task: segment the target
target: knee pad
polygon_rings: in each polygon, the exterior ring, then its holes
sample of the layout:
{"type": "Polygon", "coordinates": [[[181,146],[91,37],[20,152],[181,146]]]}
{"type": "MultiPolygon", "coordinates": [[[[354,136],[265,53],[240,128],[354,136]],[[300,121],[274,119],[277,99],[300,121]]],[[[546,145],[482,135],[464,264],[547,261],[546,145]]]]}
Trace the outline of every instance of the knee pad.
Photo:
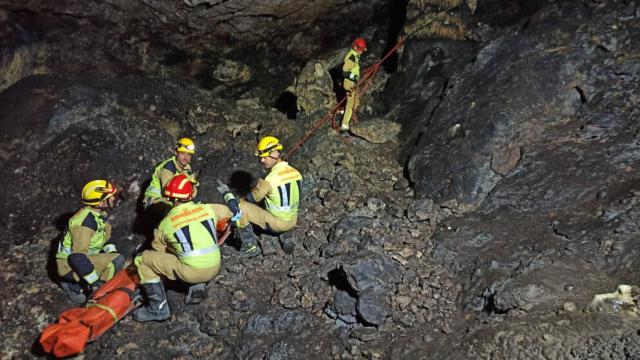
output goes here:
{"type": "Polygon", "coordinates": [[[91,263],[86,255],[82,253],[73,253],[68,256],[67,261],[72,270],[78,275],[82,277],[94,271],[94,267],[92,263],[91,263]]]}

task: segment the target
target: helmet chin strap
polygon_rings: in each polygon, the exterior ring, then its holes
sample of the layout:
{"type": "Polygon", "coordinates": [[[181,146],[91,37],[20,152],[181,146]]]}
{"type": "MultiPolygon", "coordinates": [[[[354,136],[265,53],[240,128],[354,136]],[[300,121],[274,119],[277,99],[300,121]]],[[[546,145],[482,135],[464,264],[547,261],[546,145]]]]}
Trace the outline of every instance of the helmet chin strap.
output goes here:
{"type": "Polygon", "coordinates": [[[282,154],[278,151],[278,156],[276,157],[275,157],[271,155],[274,151],[277,151],[277,150],[274,150],[270,152],[268,157],[276,160],[280,160],[280,155],[282,154]]]}
{"type": "Polygon", "coordinates": [[[91,205],[92,208],[102,211],[110,208],[108,204],[99,204],[95,205],[91,205]]]}

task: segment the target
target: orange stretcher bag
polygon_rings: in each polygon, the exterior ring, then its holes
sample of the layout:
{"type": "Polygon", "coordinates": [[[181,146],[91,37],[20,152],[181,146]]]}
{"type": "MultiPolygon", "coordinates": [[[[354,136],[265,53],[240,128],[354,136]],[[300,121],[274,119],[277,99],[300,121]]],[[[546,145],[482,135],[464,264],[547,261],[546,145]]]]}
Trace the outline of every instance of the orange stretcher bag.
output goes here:
{"type": "MultiPolygon", "coordinates": [[[[58,323],[50,325],[44,329],[39,341],[46,353],[51,353],[58,357],[65,357],[77,354],[83,351],[87,343],[95,340],[141,304],[142,298],[137,290],[140,282],[135,265],[130,265],[118,273],[95,292],[85,307],[77,307],[66,310],[60,315],[58,323]]],[[[218,220],[216,230],[218,234],[218,244],[222,245],[230,233],[229,218],[218,220]]]]}
{"type": "Polygon", "coordinates": [[[45,352],[52,353],[59,358],[77,354],[83,351],[87,343],[96,339],[140,304],[141,298],[136,292],[139,280],[135,266],[130,266],[118,273],[109,281],[97,290],[85,307],[68,309],[60,315],[58,323],[50,325],[44,330],[40,338],[40,342],[45,352]]]}

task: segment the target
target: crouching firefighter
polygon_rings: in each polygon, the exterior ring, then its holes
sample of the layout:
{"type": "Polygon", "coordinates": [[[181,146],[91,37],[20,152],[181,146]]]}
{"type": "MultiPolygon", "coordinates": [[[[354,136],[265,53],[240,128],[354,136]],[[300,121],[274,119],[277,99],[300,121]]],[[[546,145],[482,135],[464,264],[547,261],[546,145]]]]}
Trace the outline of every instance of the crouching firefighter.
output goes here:
{"type": "Polygon", "coordinates": [[[106,218],[106,211],[118,205],[119,201],[115,195],[118,191],[114,184],[105,180],[94,180],[87,183],[82,190],[82,202],[86,205],[71,217],[64,237],[59,244],[56,259],[58,274],[61,278],[61,286],[71,301],[80,304],[85,302],[87,298],[105,282],[111,279],[113,275],[122,269],[125,263],[124,257],[118,253],[114,244],[107,243],[110,238],[112,229],[106,218]]]}
{"type": "Polygon", "coordinates": [[[258,142],[255,154],[260,160],[263,167],[268,173],[264,179],[259,179],[246,198],[240,201],[238,211],[234,210],[234,204],[235,198],[226,184],[220,183],[217,189],[223,195],[226,202],[239,220],[235,223],[237,227],[237,232],[242,242],[241,257],[252,257],[260,254],[252,225],[256,225],[266,232],[274,235],[278,235],[285,253],[292,254],[295,245],[293,235],[290,231],[297,223],[297,216],[299,208],[302,182],[302,176],[296,169],[280,158],[283,146],[277,138],[272,136],[265,136],[258,142]],[[264,208],[257,205],[264,200],[264,208]]]}
{"type": "MultiPolygon", "coordinates": [[[[189,138],[179,138],[175,145],[175,155],[159,163],[154,170],[152,176],[151,181],[144,194],[143,207],[146,209],[155,204],[162,202],[162,191],[173,177],[179,174],[186,174],[192,182],[197,186],[196,176],[191,167],[191,161],[195,153],[195,144],[193,140],[189,138]]],[[[197,190],[194,186],[193,197],[196,197],[197,190]]]]}
{"type": "Polygon", "coordinates": [[[174,280],[180,280],[192,285],[187,296],[187,303],[197,303],[204,297],[205,283],[214,278],[219,272],[221,256],[217,243],[216,228],[217,217],[214,208],[208,204],[196,204],[191,200],[193,195],[193,184],[185,174],[180,174],[173,177],[164,189],[164,194],[173,204],[172,208],[154,231],[154,238],[151,244],[152,250],[147,250],[135,258],[135,262],[146,302],[146,306],[136,309],[133,314],[134,319],[141,322],[150,321],[161,321],[170,317],[170,311],[162,281],[161,276],[174,280]]]}

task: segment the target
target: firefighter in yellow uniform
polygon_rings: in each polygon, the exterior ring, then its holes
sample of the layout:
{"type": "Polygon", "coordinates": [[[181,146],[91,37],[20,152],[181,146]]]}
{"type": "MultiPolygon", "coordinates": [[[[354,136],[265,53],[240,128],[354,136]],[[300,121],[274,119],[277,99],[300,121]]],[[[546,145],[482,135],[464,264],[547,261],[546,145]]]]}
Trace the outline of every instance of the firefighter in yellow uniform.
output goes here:
{"type": "Polygon", "coordinates": [[[345,56],[342,69],[343,75],[343,87],[346,93],[347,97],[344,114],[342,119],[340,128],[341,132],[348,132],[350,129],[350,123],[353,114],[357,109],[359,105],[359,98],[358,98],[356,85],[360,75],[360,65],[359,63],[361,55],[367,50],[365,39],[359,37],[354,40],[352,44],[352,47],[345,56]]]}
{"type": "MultiPolygon", "coordinates": [[[[155,230],[154,239],[151,244],[152,250],[145,251],[134,259],[147,305],[136,310],[133,315],[136,321],[163,321],[171,315],[161,278],[163,276],[172,280],[179,280],[192,284],[187,295],[187,303],[199,303],[204,296],[205,284],[219,273],[221,256],[217,243],[216,226],[218,215],[214,205],[206,204],[196,204],[191,201],[194,185],[185,174],[178,174],[165,187],[164,195],[172,201],[173,207],[155,230]]],[[[228,210],[225,205],[216,205],[219,207],[228,210]]]]}
{"type": "MultiPolygon", "coordinates": [[[[180,174],[184,174],[188,176],[191,181],[197,185],[196,179],[190,164],[195,152],[195,145],[192,139],[184,137],[177,140],[175,147],[175,155],[159,163],[154,170],[151,181],[144,194],[143,205],[145,209],[161,201],[163,197],[162,191],[174,176],[180,174]]],[[[197,193],[197,189],[194,188],[193,198],[197,193]]]]}
{"type": "Polygon", "coordinates": [[[114,274],[124,267],[124,258],[118,253],[114,244],[108,244],[111,234],[111,225],[106,220],[106,210],[117,206],[118,202],[116,198],[117,189],[112,183],[105,180],[94,180],[87,183],[82,189],[82,202],[86,205],[71,217],[64,237],[59,244],[56,256],[57,270],[58,274],[61,278],[61,286],[70,300],[75,303],[84,303],[89,296],[106,281],[110,280],[114,274]],[[82,293],[84,287],[86,294],[82,293]]]}
{"type": "Polygon", "coordinates": [[[266,231],[278,234],[282,234],[281,239],[284,251],[290,254],[293,250],[293,241],[288,231],[295,227],[299,208],[302,182],[302,176],[298,171],[281,158],[283,146],[278,139],[272,136],[265,136],[258,142],[256,154],[264,168],[269,171],[266,177],[258,181],[246,198],[240,201],[238,212],[234,208],[233,203],[234,197],[227,185],[220,183],[217,190],[222,193],[229,208],[233,211],[235,216],[232,220],[240,218],[235,222],[239,236],[242,242],[241,255],[249,257],[258,255],[259,251],[252,226],[253,223],[266,231]],[[264,200],[264,208],[256,205],[264,200]]]}

